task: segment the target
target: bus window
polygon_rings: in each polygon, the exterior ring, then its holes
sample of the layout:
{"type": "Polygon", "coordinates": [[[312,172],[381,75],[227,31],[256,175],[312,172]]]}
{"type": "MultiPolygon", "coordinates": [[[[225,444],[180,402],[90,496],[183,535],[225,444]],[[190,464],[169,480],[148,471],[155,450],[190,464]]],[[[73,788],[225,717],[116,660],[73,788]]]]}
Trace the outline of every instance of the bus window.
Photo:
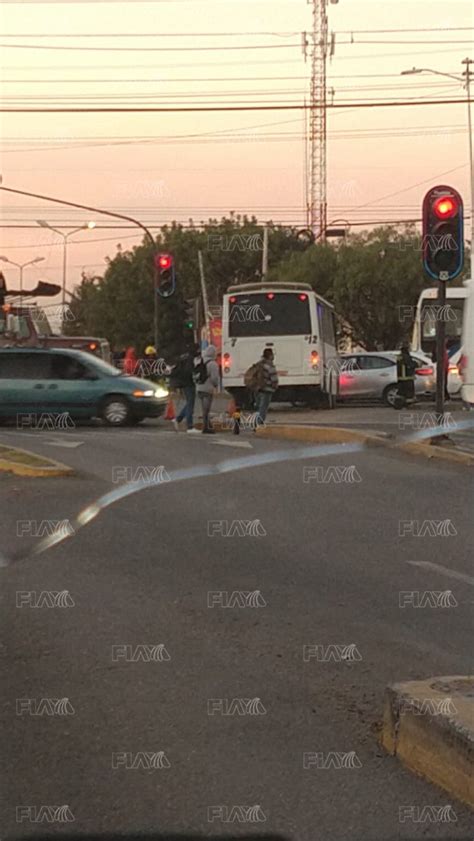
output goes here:
{"type": "Polygon", "coordinates": [[[260,337],[265,337],[289,335],[308,335],[312,334],[309,301],[307,293],[293,293],[273,292],[231,296],[229,300],[229,316],[228,333],[231,338],[260,337]]]}
{"type": "Polygon", "coordinates": [[[321,337],[323,342],[332,346],[335,346],[336,342],[335,337],[335,333],[334,314],[332,310],[322,304],[318,303],[318,310],[320,326],[322,335],[321,337]]]}

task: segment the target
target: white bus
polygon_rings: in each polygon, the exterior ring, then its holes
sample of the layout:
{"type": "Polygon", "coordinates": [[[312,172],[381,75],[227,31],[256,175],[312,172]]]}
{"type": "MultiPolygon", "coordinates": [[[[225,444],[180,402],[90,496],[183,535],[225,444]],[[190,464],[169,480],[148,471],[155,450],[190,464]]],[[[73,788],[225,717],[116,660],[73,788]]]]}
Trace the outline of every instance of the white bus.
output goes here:
{"type": "Polygon", "coordinates": [[[419,298],[416,310],[411,347],[413,351],[421,351],[429,355],[434,359],[436,355],[436,326],[438,318],[442,317],[445,323],[445,334],[451,354],[459,350],[461,341],[464,305],[467,295],[467,290],[464,286],[458,287],[446,287],[446,308],[444,314],[439,314],[436,306],[438,293],[437,288],[428,288],[423,290],[419,298]]]}
{"type": "Polygon", "coordinates": [[[295,403],[301,401],[315,407],[323,404],[333,408],[338,391],[338,356],[336,348],[334,307],[315,293],[309,284],[261,282],[231,286],[224,296],[222,320],[222,371],[224,388],[233,395],[239,405],[244,405],[246,394],[243,377],[248,368],[260,359],[265,348],[273,349],[279,380],[279,386],[275,400],[295,403]]]}

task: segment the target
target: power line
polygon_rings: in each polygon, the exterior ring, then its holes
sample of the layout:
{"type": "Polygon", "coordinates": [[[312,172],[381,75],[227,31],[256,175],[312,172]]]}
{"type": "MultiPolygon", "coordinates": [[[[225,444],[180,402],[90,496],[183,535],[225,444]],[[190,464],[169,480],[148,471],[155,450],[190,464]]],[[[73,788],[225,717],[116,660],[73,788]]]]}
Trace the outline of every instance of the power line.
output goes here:
{"type": "MultiPolygon", "coordinates": [[[[304,103],[298,104],[271,104],[219,106],[171,107],[105,107],[51,108],[47,107],[39,108],[0,108],[0,113],[136,113],[171,113],[228,112],[251,111],[293,110],[310,110],[311,106],[304,103]]],[[[468,104],[468,99],[457,98],[442,100],[404,100],[391,101],[375,100],[363,102],[352,101],[333,104],[326,104],[326,109],[343,109],[350,108],[354,109],[379,107],[424,106],[460,104],[468,104]]]]}
{"type": "Polygon", "coordinates": [[[221,46],[185,47],[111,47],[75,46],[70,46],[27,44],[0,44],[0,47],[8,49],[27,49],[61,51],[89,51],[112,52],[151,52],[155,53],[168,52],[222,51],[261,50],[286,49],[300,46],[299,42],[294,44],[252,45],[221,46]]]}

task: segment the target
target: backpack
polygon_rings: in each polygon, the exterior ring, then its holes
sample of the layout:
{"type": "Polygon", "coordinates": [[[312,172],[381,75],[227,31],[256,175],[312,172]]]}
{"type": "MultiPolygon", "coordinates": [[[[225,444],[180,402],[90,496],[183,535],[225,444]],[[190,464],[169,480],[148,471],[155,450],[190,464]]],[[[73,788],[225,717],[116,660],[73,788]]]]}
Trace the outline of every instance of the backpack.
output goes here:
{"type": "Polygon", "coordinates": [[[264,386],[264,374],[261,362],[259,362],[252,364],[245,373],[244,378],[244,385],[251,391],[258,391],[264,386]]]}
{"type": "Polygon", "coordinates": [[[201,357],[199,361],[194,367],[194,371],[193,376],[194,382],[198,385],[204,385],[208,378],[207,364],[201,357]]]}

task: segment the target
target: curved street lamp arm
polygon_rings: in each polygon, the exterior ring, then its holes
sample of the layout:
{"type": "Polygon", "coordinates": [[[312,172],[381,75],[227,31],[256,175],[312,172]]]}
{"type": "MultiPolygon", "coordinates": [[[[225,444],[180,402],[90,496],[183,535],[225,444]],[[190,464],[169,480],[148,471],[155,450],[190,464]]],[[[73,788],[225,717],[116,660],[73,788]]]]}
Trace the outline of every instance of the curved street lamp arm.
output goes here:
{"type": "Polygon", "coordinates": [[[52,197],[11,188],[0,185],[0,190],[16,194],[35,198],[46,201],[89,211],[93,213],[105,215],[130,222],[136,225],[142,229],[153,247],[156,248],[156,243],[149,229],[138,220],[132,217],[106,210],[52,197]]]}

